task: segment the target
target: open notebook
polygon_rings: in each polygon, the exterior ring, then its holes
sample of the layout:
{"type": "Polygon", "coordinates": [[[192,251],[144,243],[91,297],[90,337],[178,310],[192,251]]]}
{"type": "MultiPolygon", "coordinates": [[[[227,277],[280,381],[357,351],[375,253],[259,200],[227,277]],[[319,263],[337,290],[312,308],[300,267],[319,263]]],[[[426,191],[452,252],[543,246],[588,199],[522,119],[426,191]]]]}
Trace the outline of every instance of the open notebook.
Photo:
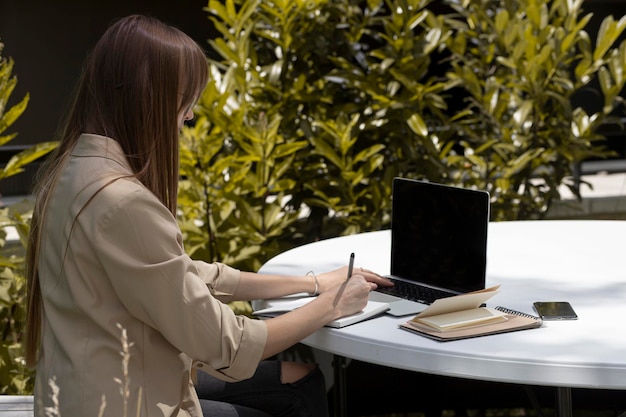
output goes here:
{"type": "MultiPolygon", "coordinates": [[[[309,296],[302,296],[296,295],[275,299],[260,300],[252,314],[258,317],[273,317],[291,311],[300,307],[315,299],[317,297],[309,296]]],[[[370,300],[364,309],[360,312],[352,315],[346,316],[330,322],[325,325],[328,327],[341,328],[379,315],[389,309],[389,304],[385,302],[379,302],[370,300]]]]}
{"type": "Polygon", "coordinates": [[[425,326],[414,319],[401,324],[400,328],[440,342],[458,340],[490,335],[537,328],[542,326],[543,320],[539,317],[506,308],[498,305],[495,310],[503,315],[505,320],[472,326],[444,331],[437,330],[431,327],[425,326]]]}

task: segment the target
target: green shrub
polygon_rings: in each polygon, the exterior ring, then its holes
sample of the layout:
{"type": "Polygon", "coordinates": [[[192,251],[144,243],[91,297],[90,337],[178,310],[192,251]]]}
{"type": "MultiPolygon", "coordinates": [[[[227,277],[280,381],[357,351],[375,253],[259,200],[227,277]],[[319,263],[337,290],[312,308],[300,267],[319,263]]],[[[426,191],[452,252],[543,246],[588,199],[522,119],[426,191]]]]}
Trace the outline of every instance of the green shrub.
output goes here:
{"type": "MultiPolygon", "coordinates": [[[[0,200],[0,323],[3,330],[0,339],[0,394],[26,394],[32,392],[33,384],[32,371],[25,366],[21,344],[25,321],[25,310],[26,280],[24,274],[24,250],[29,227],[29,220],[32,207],[29,200],[3,208],[0,200]],[[19,238],[17,243],[7,242],[7,233],[9,229],[16,231],[19,238]]],[[[3,43],[0,43],[0,146],[4,145],[16,137],[17,133],[5,134],[6,130],[16,121],[26,108],[29,100],[28,94],[16,104],[7,108],[9,99],[17,82],[17,78],[12,76],[13,60],[2,58],[3,43]]],[[[31,147],[13,156],[5,166],[0,168],[0,181],[5,178],[22,172],[24,166],[48,153],[56,146],[56,142],[44,142],[31,147]]]]}
{"type": "Polygon", "coordinates": [[[451,4],[460,17],[454,20],[454,34],[448,41],[452,67],[445,77],[457,82],[466,97],[465,113],[454,122],[460,132],[464,154],[447,156],[452,181],[457,184],[487,189],[492,193],[492,218],[496,220],[538,219],[543,217],[553,202],[560,198],[559,187],[565,185],[580,198],[578,184],[572,174],[573,167],[581,161],[610,155],[599,132],[600,127],[623,101],[620,95],[626,80],[626,46],[624,42],[613,48],[626,27],[626,16],[617,21],[611,15],[604,18],[594,45],[585,29],[592,15],[582,15],[582,0],[525,0],[519,1],[466,0],[451,4]],[[601,110],[591,114],[582,107],[574,107],[575,96],[591,88],[592,81],[599,81],[599,97],[605,101],[601,110]]]}
{"type": "Polygon", "coordinates": [[[375,9],[365,10],[355,2],[337,1],[246,1],[210,1],[207,9],[221,36],[210,43],[223,59],[210,62],[212,79],[198,106],[196,127],[185,129],[181,166],[185,180],[181,195],[183,215],[182,225],[192,254],[204,259],[236,261],[234,265],[255,269],[270,257],[294,245],[335,236],[383,228],[389,225],[391,180],[394,176],[438,173],[440,162],[424,126],[444,123],[446,83],[429,75],[431,52],[446,45],[442,19],[424,7],[429,1],[390,1],[370,3],[375,9]]]}
{"type": "Polygon", "coordinates": [[[197,108],[197,125],[184,131],[183,152],[182,226],[192,255],[209,260],[224,260],[244,268],[255,269],[272,256],[290,247],[329,237],[386,228],[390,221],[391,178],[401,176],[488,190],[492,196],[492,220],[538,219],[544,216],[563,185],[579,193],[572,169],[582,160],[608,156],[597,130],[620,102],[624,81],[624,43],[614,47],[625,25],[607,16],[594,46],[585,30],[590,17],[581,15],[582,0],[474,0],[433,2],[426,0],[209,1],[207,11],[220,36],[210,43],[219,58],[210,61],[212,79],[197,108]],[[605,107],[591,115],[571,105],[573,96],[599,78],[605,107]]]}

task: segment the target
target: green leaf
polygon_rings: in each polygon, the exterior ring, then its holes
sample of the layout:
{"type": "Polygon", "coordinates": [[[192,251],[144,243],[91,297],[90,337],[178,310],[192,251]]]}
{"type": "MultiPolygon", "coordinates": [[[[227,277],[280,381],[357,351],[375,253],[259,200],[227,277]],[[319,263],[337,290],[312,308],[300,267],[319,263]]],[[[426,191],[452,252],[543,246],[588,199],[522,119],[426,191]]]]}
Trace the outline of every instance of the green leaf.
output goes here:
{"type": "Polygon", "coordinates": [[[519,126],[523,125],[527,121],[530,114],[532,112],[534,103],[530,100],[524,100],[515,112],[513,116],[515,123],[519,126]]]}
{"type": "Polygon", "coordinates": [[[17,133],[13,133],[8,135],[0,136],[0,146],[2,146],[7,143],[14,139],[17,135],[17,133]]]}
{"type": "Polygon", "coordinates": [[[501,9],[501,10],[497,12],[495,22],[495,28],[498,33],[503,33],[507,27],[509,23],[509,14],[507,10],[505,9],[501,9]]]}
{"type": "Polygon", "coordinates": [[[576,14],[581,7],[584,0],[565,0],[567,1],[567,5],[568,13],[571,14],[576,14]]]}
{"type": "Polygon", "coordinates": [[[411,130],[416,134],[422,137],[426,137],[428,134],[428,127],[425,122],[419,114],[414,113],[407,119],[407,123],[411,130]]]}
{"type": "Polygon", "coordinates": [[[25,110],[28,104],[29,100],[29,94],[26,94],[24,98],[18,103],[11,107],[8,111],[3,114],[0,108],[0,133],[2,133],[18,119],[25,110]]]}
{"type": "Polygon", "coordinates": [[[626,16],[623,16],[617,23],[612,15],[609,15],[604,18],[599,28],[596,43],[596,48],[593,55],[595,61],[601,60],[606,55],[608,50],[613,46],[626,27],[626,16]]]}
{"type": "Polygon", "coordinates": [[[377,155],[386,147],[381,144],[376,144],[365,149],[357,153],[354,157],[354,161],[355,163],[367,161],[372,157],[377,155]]]}
{"type": "Polygon", "coordinates": [[[331,161],[335,166],[339,167],[343,167],[343,163],[340,157],[336,151],[324,140],[320,138],[312,138],[313,143],[316,153],[321,156],[331,161]]]}
{"type": "Polygon", "coordinates": [[[604,67],[603,67],[599,69],[598,77],[599,81],[602,92],[606,95],[610,93],[610,92],[613,88],[613,83],[610,75],[608,70],[604,67]]]}
{"type": "Polygon", "coordinates": [[[570,50],[574,46],[574,42],[578,40],[581,36],[581,33],[585,27],[586,27],[592,16],[590,13],[581,19],[574,28],[574,29],[567,34],[561,43],[561,52],[564,53],[570,50]]]}

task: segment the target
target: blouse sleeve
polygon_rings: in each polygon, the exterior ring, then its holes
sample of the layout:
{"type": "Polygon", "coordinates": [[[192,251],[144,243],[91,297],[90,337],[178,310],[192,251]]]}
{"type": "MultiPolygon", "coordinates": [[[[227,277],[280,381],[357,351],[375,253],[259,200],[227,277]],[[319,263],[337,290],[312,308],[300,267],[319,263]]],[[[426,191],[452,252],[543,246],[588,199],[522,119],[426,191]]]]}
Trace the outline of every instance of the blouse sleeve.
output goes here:
{"type": "Polygon", "coordinates": [[[98,218],[96,241],[99,259],[117,295],[124,306],[134,317],[159,331],[172,345],[195,360],[205,364],[204,370],[224,380],[239,380],[251,377],[261,359],[267,336],[267,328],[263,321],[235,315],[230,307],[216,299],[212,292],[225,295],[232,294],[239,280],[239,271],[222,264],[209,264],[192,260],[184,251],[181,232],[174,217],[155,197],[142,187],[136,187],[131,191],[123,193],[104,193],[91,203],[106,208],[98,218]]]}
{"type": "Polygon", "coordinates": [[[232,301],[232,296],[239,282],[240,276],[240,271],[225,264],[219,262],[211,263],[200,261],[194,261],[195,264],[201,278],[208,287],[212,294],[222,302],[228,302],[232,301]]]}

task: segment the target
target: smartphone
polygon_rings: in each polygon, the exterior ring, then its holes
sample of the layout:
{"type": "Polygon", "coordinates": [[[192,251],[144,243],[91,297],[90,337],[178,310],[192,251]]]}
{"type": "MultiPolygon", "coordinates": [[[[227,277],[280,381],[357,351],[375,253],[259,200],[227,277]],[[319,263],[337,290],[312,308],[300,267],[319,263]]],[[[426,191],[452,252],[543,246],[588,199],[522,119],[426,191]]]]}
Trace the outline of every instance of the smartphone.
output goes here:
{"type": "Polygon", "coordinates": [[[569,302],[559,301],[545,301],[539,302],[533,302],[533,308],[543,320],[574,320],[578,318],[578,316],[569,302]]]}

